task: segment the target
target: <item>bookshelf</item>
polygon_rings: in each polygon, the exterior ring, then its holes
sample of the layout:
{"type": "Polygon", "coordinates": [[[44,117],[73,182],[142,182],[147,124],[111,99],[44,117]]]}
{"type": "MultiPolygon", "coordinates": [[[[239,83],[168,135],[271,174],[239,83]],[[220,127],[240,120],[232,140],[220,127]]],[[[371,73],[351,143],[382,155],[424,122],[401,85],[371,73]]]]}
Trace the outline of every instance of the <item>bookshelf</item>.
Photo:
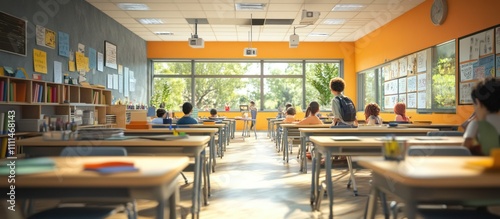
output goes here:
{"type": "Polygon", "coordinates": [[[10,110],[16,110],[16,121],[22,119],[40,119],[41,114],[49,116],[66,116],[71,119],[71,113],[78,109],[94,111],[94,117],[97,121],[96,127],[100,127],[104,126],[109,127],[125,128],[125,123],[120,121],[126,121],[125,110],[126,106],[111,106],[112,95],[111,91],[106,89],[64,84],[28,79],[16,78],[5,76],[0,76],[0,112],[6,112],[10,110]],[[106,117],[107,114],[116,116],[116,124],[107,124],[106,117]]]}

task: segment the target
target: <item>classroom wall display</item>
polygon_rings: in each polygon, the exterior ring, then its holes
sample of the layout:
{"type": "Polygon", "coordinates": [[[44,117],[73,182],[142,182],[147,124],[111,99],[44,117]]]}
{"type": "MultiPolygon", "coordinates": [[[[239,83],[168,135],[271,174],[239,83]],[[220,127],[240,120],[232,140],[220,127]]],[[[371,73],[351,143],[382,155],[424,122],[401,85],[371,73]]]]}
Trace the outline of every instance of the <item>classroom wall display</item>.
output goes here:
{"type": "Polygon", "coordinates": [[[417,77],[417,90],[420,91],[426,90],[427,82],[427,74],[425,73],[421,73],[423,74],[418,74],[417,77]]]}
{"type": "Polygon", "coordinates": [[[408,63],[408,57],[404,57],[400,59],[399,60],[399,75],[400,77],[405,76],[406,76],[408,72],[407,73],[408,69],[407,71],[408,63]]]}
{"type": "Polygon", "coordinates": [[[421,72],[425,72],[427,69],[427,53],[424,49],[424,51],[419,52],[416,54],[417,58],[417,73],[421,72]]]}
{"type": "Polygon", "coordinates": [[[389,95],[398,94],[398,80],[396,79],[397,80],[386,81],[384,84],[384,95],[389,95]]]}
{"type": "Polygon", "coordinates": [[[0,11],[0,50],[5,52],[23,56],[26,56],[27,52],[27,21],[23,19],[11,15],[4,12],[0,11]]]}
{"type": "Polygon", "coordinates": [[[498,54],[500,53],[500,26],[496,26],[459,38],[459,86],[459,104],[472,104],[472,100],[470,97],[471,88],[480,79],[488,77],[495,77],[499,69],[500,71],[498,54]]]}
{"type": "Polygon", "coordinates": [[[407,108],[411,109],[415,109],[417,106],[417,94],[415,93],[408,93],[407,98],[407,108]]]}
{"type": "Polygon", "coordinates": [[[417,91],[417,76],[411,76],[407,78],[407,91],[409,92],[413,92],[417,91]]]}
{"type": "Polygon", "coordinates": [[[399,84],[398,92],[401,93],[406,93],[407,91],[407,78],[401,78],[399,79],[398,80],[398,86],[399,84]]]}
{"type": "Polygon", "coordinates": [[[426,100],[427,100],[426,96],[427,96],[425,91],[421,92],[418,92],[417,97],[417,108],[420,109],[425,109],[426,107],[426,100]]]}
{"type": "Polygon", "coordinates": [[[389,96],[384,96],[384,108],[387,110],[393,109],[394,105],[397,103],[398,99],[398,95],[387,95],[389,96]]]}
{"type": "Polygon", "coordinates": [[[407,104],[407,95],[405,94],[400,94],[398,97],[398,102],[401,102],[407,104]]]}

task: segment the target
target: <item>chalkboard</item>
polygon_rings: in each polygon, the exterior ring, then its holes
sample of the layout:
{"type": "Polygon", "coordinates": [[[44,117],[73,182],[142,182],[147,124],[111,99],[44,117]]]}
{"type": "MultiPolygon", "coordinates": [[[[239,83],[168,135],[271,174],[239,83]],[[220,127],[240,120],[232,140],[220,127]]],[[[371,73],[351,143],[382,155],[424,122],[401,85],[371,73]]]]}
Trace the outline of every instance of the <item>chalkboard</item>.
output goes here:
{"type": "Polygon", "coordinates": [[[6,13],[0,11],[0,51],[6,52],[19,55],[26,56],[27,52],[27,43],[26,45],[27,40],[26,36],[27,30],[27,21],[13,16],[6,13]]]}
{"type": "Polygon", "coordinates": [[[480,79],[488,77],[495,77],[496,73],[499,69],[498,57],[500,53],[500,48],[498,48],[500,44],[500,26],[493,27],[459,38],[459,104],[472,104],[472,100],[470,97],[470,93],[473,86],[480,79]]]}

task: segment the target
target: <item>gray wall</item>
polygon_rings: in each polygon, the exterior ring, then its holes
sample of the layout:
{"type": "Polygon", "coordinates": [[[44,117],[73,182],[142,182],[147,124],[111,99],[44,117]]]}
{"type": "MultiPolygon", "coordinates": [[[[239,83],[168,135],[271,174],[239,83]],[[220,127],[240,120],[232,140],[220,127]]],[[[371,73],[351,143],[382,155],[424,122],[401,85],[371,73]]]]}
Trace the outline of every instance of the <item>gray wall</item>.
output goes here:
{"type": "MultiPolygon", "coordinates": [[[[88,48],[94,48],[97,52],[104,53],[104,40],[109,41],[117,46],[117,63],[133,71],[136,79],[136,92],[129,92],[129,99],[146,103],[147,85],[147,65],[146,42],[111,18],[83,0],[0,0],[0,11],[28,20],[27,43],[27,57],[21,56],[0,51],[0,66],[24,67],[30,77],[34,73],[32,56],[34,48],[47,52],[48,74],[43,75],[43,81],[53,81],[53,69],[54,61],[62,62],[63,74],[67,73],[75,79],[79,75],[75,72],[68,72],[68,58],[58,55],[58,46],[54,49],[42,46],[36,45],[35,30],[35,25],[39,25],[56,32],[61,31],[69,34],[70,40],[70,50],[77,51],[79,42],[85,46],[86,57],[88,54],[88,48]]],[[[107,74],[116,74],[117,70],[104,66],[103,72],[91,70],[87,74],[87,81],[92,84],[106,85],[107,74]]],[[[112,90],[113,96],[123,100],[124,96],[116,90],[112,90]]]]}

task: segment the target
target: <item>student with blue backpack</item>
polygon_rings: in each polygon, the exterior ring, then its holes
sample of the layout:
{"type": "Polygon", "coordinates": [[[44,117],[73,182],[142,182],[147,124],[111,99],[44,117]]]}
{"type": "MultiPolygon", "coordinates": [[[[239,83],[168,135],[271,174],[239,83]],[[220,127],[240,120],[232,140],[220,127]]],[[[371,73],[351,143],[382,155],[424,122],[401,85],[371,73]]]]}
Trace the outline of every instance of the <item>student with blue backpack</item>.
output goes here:
{"type": "Polygon", "coordinates": [[[350,98],[342,94],[345,87],[345,83],[343,79],[338,77],[331,79],[330,86],[331,93],[335,96],[332,100],[332,112],[334,117],[332,125],[337,126],[349,126],[354,127],[358,125],[356,117],[356,109],[354,104],[350,98]]]}

